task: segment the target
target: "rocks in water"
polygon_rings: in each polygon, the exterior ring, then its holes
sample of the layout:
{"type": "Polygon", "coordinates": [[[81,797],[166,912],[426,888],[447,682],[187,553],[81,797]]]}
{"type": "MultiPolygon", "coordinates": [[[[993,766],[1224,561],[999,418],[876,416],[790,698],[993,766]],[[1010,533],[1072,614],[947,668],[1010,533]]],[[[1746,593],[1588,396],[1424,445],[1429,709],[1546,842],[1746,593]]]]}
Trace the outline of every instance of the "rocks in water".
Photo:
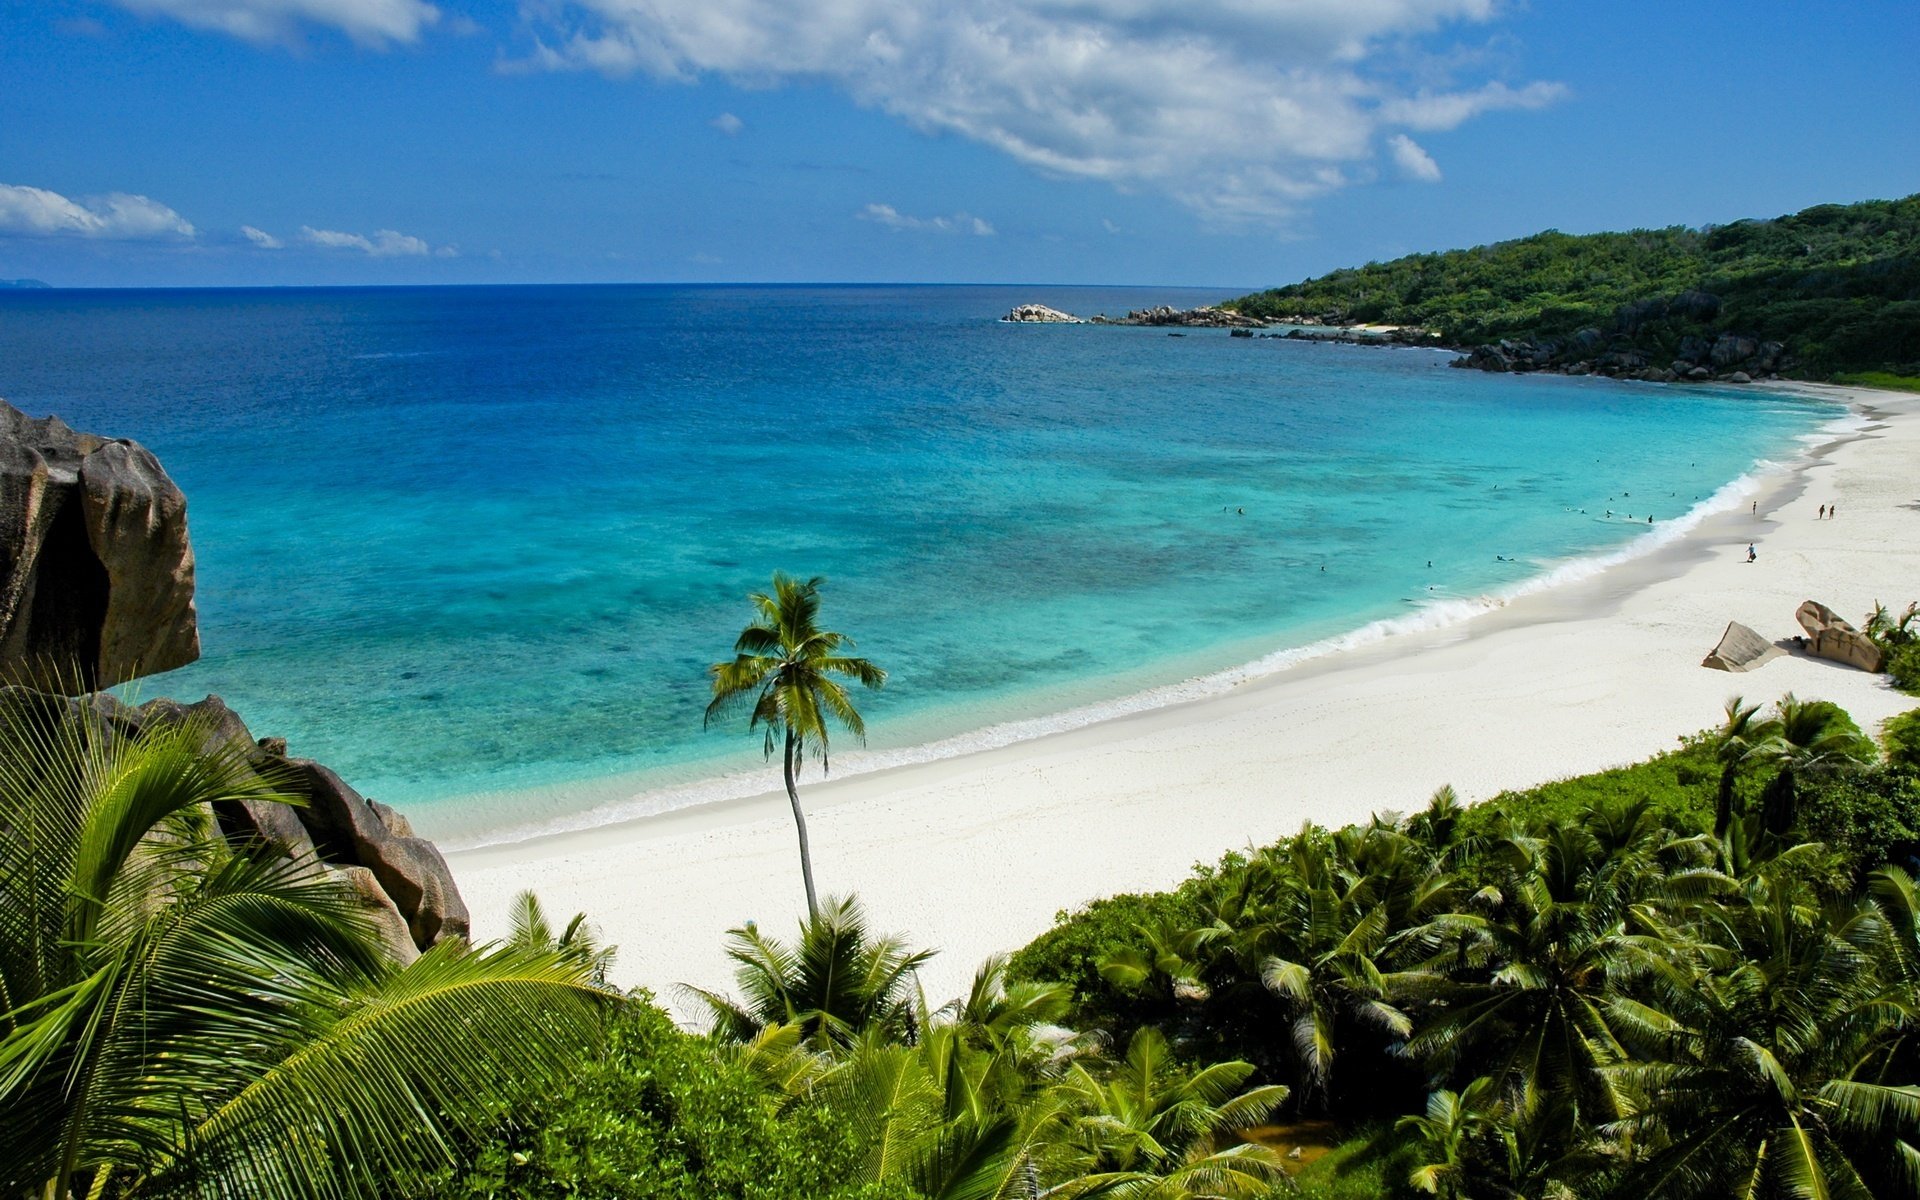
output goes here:
{"type": "Polygon", "coordinates": [[[1094,323],[1149,326],[1214,327],[1256,329],[1265,327],[1266,322],[1235,311],[1211,306],[1182,310],[1165,305],[1152,308],[1130,311],[1126,317],[1115,319],[1102,316],[1094,318],[1094,323]]]}
{"type": "Polygon", "coordinates": [[[43,684],[58,690],[93,690],[190,663],[200,656],[194,595],[194,561],[187,530],[185,498],[149,451],[130,441],[77,432],[55,417],[35,419],[0,401],[0,670],[10,682],[43,684]]]}
{"type": "Polygon", "coordinates": [[[1020,323],[1084,323],[1082,319],[1069,313],[1039,304],[1026,304],[1017,306],[1001,319],[1005,322],[1020,323]]]}

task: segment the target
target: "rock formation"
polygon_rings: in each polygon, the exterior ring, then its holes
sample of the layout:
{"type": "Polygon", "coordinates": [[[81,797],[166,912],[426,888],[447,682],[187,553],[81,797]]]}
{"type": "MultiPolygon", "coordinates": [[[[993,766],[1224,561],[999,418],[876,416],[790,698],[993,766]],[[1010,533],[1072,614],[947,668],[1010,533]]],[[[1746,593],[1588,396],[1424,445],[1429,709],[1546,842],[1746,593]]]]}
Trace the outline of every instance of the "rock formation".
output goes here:
{"type": "Polygon", "coordinates": [[[1209,306],[1179,311],[1167,305],[1153,308],[1130,311],[1125,318],[1108,318],[1103,315],[1092,318],[1092,324],[1192,327],[1264,328],[1267,322],[1232,310],[1209,306]]]}
{"type": "Polygon", "coordinates": [[[1654,382],[1743,382],[1774,378],[1794,365],[1783,344],[1729,331],[1715,333],[1703,326],[1720,316],[1720,299],[1709,292],[1689,291],[1667,299],[1654,298],[1619,307],[1607,327],[1589,326],[1564,337],[1539,340],[1506,339],[1473,347],[1450,365],[1496,372],[1553,372],[1574,375],[1601,375],[1654,382]],[[1696,329],[1676,338],[1678,329],[1696,329]]]}
{"type": "Polygon", "coordinates": [[[311,858],[323,870],[343,883],[367,912],[392,955],[405,962],[442,939],[469,935],[469,915],[443,856],[431,842],[414,836],[410,824],[391,808],[366,799],[321,763],[287,757],[282,739],[255,739],[239,716],[214,695],[189,706],[165,698],[132,708],[103,693],[88,701],[96,718],[131,736],[157,724],[200,721],[208,728],[208,747],[232,747],[242,754],[257,778],[292,803],[248,799],[222,805],[215,814],[222,832],[235,843],[249,843],[290,858],[311,858]]]}
{"type": "Polygon", "coordinates": [[[1872,672],[1880,672],[1884,666],[1883,654],[1878,645],[1825,605],[1809,599],[1796,610],[1796,619],[1806,633],[1809,651],[1817,656],[1872,672]]]}
{"type": "Polygon", "coordinates": [[[1082,319],[1069,313],[1039,304],[1025,304],[1014,307],[1001,321],[1016,323],[1084,323],[1082,319]]]}
{"type": "Polygon", "coordinates": [[[34,420],[0,400],[0,678],[92,690],[190,663],[200,655],[194,599],[194,561],[187,530],[185,498],[150,452],[132,441],[76,432],[55,417],[34,420]]]}

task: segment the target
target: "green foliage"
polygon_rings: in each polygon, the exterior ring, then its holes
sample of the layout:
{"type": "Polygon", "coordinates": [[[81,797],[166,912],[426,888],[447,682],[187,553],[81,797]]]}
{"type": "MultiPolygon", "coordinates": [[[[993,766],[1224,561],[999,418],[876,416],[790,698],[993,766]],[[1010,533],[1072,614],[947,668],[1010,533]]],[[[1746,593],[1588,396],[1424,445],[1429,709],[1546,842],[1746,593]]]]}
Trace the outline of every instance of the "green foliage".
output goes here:
{"type": "Polygon", "coordinates": [[[560,1088],[511,1109],[502,1134],[474,1146],[463,1169],[442,1179],[437,1194],[452,1200],[594,1196],[627,1200],[782,1200],[802,1196],[833,1200],[892,1200],[916,1195],[907,1186],[854,1183],[863,1147],[857,1134],[822,1102],[788,1104],[747,1067],[705,1039],[683,1033],[643,995],[624,1003],[610,1030],[605,1052],[560,1088]]]}
{"type": "Polygon", "coordinates": [[[1609,347],[1639,349],[1660,366],[1673,358],[1683,339],[1730,332],[1783,343],[1803,374],[1822,378],[1841,371],[1920,375],[1920,195],[1899,200],[1820,206],[1770,220],[1750,220],[1706,229],[1673,228],[1575,236],[1554,231],[1473,249],[1416,255],[1341,271],[1228,302],[1243,312],[1271,318],[1305,317],[1342,323],[1377,322],[1428,327],[1457,345],[1515,338],[1536,341],[1582,337],[1591,353],[1609,347]]]}
{"type": "Polygon", "coordinates": [[[1887,372],[1869,372],[1838,373],[1834,377],[1834,382],[1847,385],[1901,391],[1920,392],[1920,376],[1900,375],[1887,372]]]}
{"type": "Polygon", "coordinates": [[[1920,709],[1915,709],[1888,719],[1882,727],[1882,740],[1888,762],[1891,766],[1910,768],[1920,768],[1920,709]]]}
{"type": "Polygon", "coordinates": [[[1076,910],[1057,913],[1054,926],[1008,958],[1008,975],[1016,980],[1061,982],[1071,988],[1072,1004],[1079,1018],[1128,1038],[1139,1026],[1154,1022],[1164,1016],[1138,996],[1113,988],[1101,974],[1101,962],[1141,944],[1143,930],[1178,928],[1198,920],[1200,912],[1193,887],[1171,892],[1117,895],[1090,902],[1076,910]]]}
{"type": "Polygon", "coordinates": [[[1836,773],[1803,785],[1800,796],[1798,837],[1826,844],[1842,856],[1844,868],[1856,879],[1883,865],[1911,866],[1910,859],[1920,852],[1920,779],[1910,767],[1836,773]]]}
{"type": "Polygon", "coordinates": [[[1500,794],[1463,812],[1458,825],[1466,836],[1487,836],[1503,823],[1530,826],[1567,822],[1596,806],[1628,800],[1645,803],[1650,814],[1669,827],[1687,833],[1705,832],[1713,823],[1716,792],[1721,769],[1709,740],[1703,735],[1683,739],[1682,747],[1643,762],[1500,794]]]}
{"type": "Polygon", "coordinates": [[[384,1196],[455,1160],[458,1142],[487,1128],[499,1103],[563,1075],[595,1040],[606,998],[582,965],[542,950],[442,942],[406,966],[391,959],[350,889],[309,860],[236,852],[216,832],[211,805],[230,801],[282,802],[206,721],[188,720],[126,732],[102,705],[7,690],[0,699],[0,1042],[0,1194],[67,1197],[70,1193],[332,1198],[384,1196]]]}
{"type": "Polygon", "coordinates": [[[1891,651],[1885,664],[1885,669],[1895,687],[1908,694],[1920,694],[1920,641],[1900,646],[1891,651]]]}

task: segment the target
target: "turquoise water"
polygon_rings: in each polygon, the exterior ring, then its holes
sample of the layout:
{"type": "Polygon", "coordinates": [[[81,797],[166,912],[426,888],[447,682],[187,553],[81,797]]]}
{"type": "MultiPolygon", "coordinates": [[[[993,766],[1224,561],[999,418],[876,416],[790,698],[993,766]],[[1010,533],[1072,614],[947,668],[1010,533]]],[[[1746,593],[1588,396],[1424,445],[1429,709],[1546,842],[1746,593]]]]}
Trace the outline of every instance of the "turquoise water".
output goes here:
{"type": "Polygon", "coordinates": [[[568,288],[35,293],[0,296],[0,393],[22,408],[147,443],[186,490],[198,562],[204,660],[138,686],[142,696],[221,694],[254,726],[335,767],[368,794],[407,806],[425,832],[457,839],[558,820],[642,793],[639,809],[714,794],[719,775],[771,782],[744,728],[702,732],[707,664],[723,656],[773,569],[827,576],[824,619],[892,673],[888,688],[863,702],[878,762],[986,728],[1096,705],[1393,619],[1437,620],[1569,562],[1658,537],[1761,459],[1787,457],[1833,409],[1772,394],[1447,370],[1443,354],[1106,327],[1001,325],[995,318],[1017,302],[1040,301],[1081,313],[1214,300],[1218,294],[1090,288],[568,288]]]}

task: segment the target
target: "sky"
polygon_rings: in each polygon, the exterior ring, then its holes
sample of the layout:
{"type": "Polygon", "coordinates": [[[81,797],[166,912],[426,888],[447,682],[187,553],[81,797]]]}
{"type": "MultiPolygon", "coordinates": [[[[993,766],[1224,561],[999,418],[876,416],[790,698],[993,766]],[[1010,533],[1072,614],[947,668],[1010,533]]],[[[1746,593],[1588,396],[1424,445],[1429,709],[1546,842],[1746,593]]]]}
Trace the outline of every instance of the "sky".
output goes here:
{"type": "Polygon", "coordinates": [[[0,274],[74,287],[571,282],[916,282],[1275,286],[1353,264],[1561,229],[1568,232],[1716,223],[1920,191],[1920,3],[1915,0],[1584,0],[649,0],[0,0],[0,274]]]}

